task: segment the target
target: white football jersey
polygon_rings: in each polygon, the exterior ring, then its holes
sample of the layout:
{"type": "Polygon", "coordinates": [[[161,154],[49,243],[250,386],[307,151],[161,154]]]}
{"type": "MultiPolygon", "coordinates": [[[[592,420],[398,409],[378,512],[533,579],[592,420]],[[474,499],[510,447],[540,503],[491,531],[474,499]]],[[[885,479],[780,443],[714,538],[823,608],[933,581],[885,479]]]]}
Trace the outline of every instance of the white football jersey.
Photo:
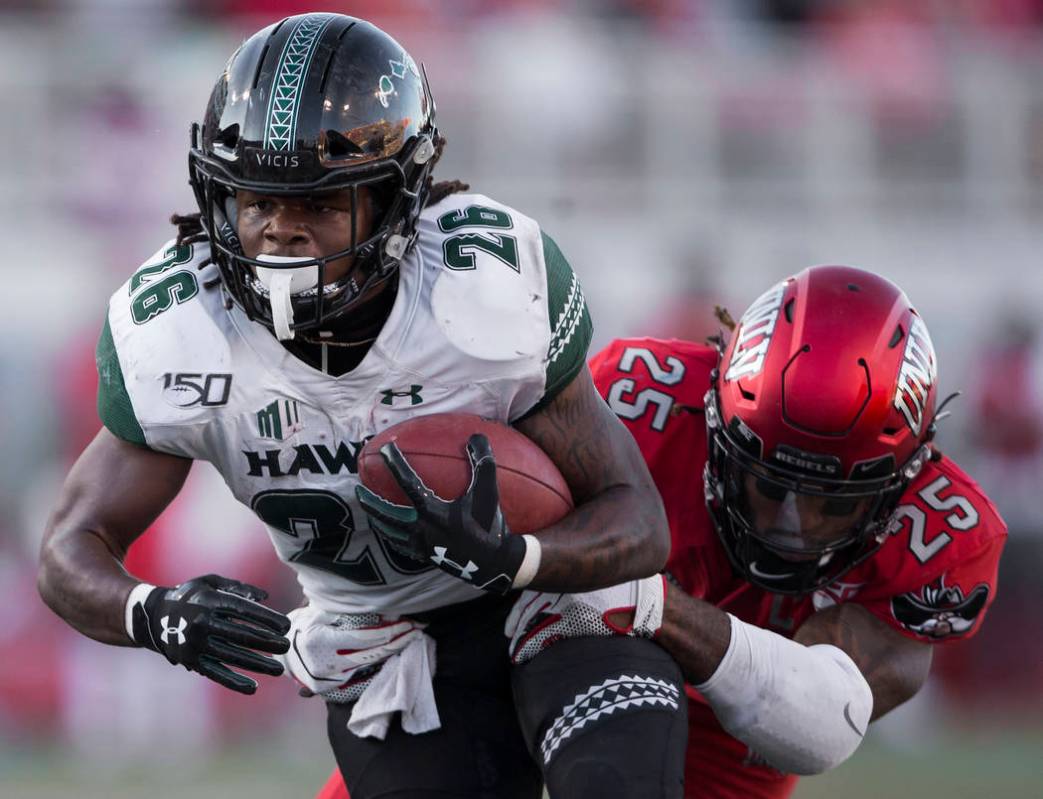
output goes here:
{"type": "MultiPolygon", "coordinates": [[[[218,274],[216,267],[197,268],[208,255],[207,245],[181,246],[169,242],[112,296],[97,355],[100,383],[98,403],[101,420],[116,436],[155,450],[214,463],[235,496],[263,520],[280,558],[295,569],[307,599],[320,608],[336,612],[413,613],[475,598],[479,590],[429,564],[411,560],[390,549],[372,532],[355,496],[357,457],[365,441],[387,427],[417,415],[466,411],[505,422],[515,421],[555,395],[583,368],[592,327],[579,284],[554,242],[531,219],[480,194],[456,194],[423,211],[417,244],[401,262],[398,292],[389,318],[359,366],[342,376],[327,375],[290,354],[266,327],[248,320],[239,308],[226,309],[223,290],[202,285],[218,274]]],[[[200,530],[199,535],[222,535],[216,530],[200,530]]]]}

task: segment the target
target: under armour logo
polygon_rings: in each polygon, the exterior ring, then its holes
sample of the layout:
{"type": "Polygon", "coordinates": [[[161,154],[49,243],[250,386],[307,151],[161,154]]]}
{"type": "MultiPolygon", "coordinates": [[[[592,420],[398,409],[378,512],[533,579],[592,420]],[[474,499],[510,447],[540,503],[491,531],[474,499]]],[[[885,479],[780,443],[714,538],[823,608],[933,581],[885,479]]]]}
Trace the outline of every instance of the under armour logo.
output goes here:
{"type": "Polygon", "coordinates": [[[186,641],[184,632],[187,627],[188,623],[185,618],[180,618],[177,622],[177,626],[170,626],[169,616],[164,616],[161,620],[161,624],[164,629],[160,635],[160,640],[165,644],[169,643],[170,636],[176,636],[178,645],[184,645],[186,641]]]}
{"type": "Polygon", "coordinates": [[[429,559],[441,567],[445,563],[459,571],[459,578],[470,581],[474,573],[478,570],[478,565],[469,559],[466,566],[462,566],[458,563],[446,557],[447,551],[447,547],[437,546],[434,549],[434,553],[429,559]]]}
{"type": "Polygon", "coordinates": [[[420,392],[424,386],[413,384],[408,391],[398,391],[391,389],[381,390],[382,397],[381,404],[391,406],[395,404],[395,398],[408,397],[410,406],[414,406],[423,402],[420,392]]]}

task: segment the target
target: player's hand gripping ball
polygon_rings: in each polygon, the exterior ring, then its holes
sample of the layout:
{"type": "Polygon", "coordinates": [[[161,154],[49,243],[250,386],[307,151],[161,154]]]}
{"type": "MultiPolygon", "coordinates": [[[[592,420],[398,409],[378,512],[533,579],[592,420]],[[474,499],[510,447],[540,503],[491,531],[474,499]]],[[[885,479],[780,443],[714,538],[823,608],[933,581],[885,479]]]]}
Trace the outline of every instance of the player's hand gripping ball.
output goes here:
{"type": "Polygon", "coordinates": [[[360,486],[355,490],[374,530],[400,552],[419,561],[433,562],[447,572],[482,589],[504,593],[512,588],[525,555],[526,543],[519,534],[547,527],[569,513],[573,506],[568,485],[552,461],[535,443],[510,427],[469,414],[436,414],[418,417],[389,428],[368,442],[359,457],[360,486]]]}

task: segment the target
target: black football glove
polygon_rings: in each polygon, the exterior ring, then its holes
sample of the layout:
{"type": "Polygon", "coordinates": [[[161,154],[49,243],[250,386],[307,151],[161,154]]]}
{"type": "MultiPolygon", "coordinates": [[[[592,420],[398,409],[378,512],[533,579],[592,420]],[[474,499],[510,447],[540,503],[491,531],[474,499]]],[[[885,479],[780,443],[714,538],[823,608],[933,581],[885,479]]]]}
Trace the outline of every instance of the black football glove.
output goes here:
{"type": "Polygon", "coordinates": [[[468,439],[467,452],[472,466],[472,480],[466,492],[454,501],[444,501],[425,485],[409,464],[393,441],[381,446],[380,453],[392,474],[413,503],[413,507],[393,504],[361,485],[356,486],[356,496],[370,518],[371,527],[390,545],[406,556],[423,561],[432,561],[445,571],[484,590],[502,594],[510,590],[526,553],[526,543],[522,536],[511,536],[500,507],[496,477],[496,466],[488,439],[483,434],[474,434],[468,439]]]}
{"type": "Polygon", "coordinates": [[[253,694],[258,686],[255,680],[231,670],[229,666],[274,676],[283,674],[283,666],[274,659],[250,650],[280,654],[288,651],[290,622],[286,616],[260,604],[268,595],[262,589],[217,575],[211,574],[195,578],[174,588],[157,587],[131,609],[133,640],[140,645],[164,655],[171,664],[180,664],[232,690],[245,694],[253,694]]]}

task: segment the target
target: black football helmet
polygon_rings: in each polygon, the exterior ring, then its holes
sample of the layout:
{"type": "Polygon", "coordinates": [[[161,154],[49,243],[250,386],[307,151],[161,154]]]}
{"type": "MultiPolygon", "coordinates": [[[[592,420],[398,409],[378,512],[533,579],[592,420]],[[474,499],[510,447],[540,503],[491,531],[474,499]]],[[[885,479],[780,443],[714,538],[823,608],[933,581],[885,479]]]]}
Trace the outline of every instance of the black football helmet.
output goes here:
{"type": "Polygon", "coordinates": [[[279,269],[280,265],[245,257],[236,232],[235,193],[242,190],[279,195],[309,195],[350,188],[355,212],[359,187],[370,187],[378,205],[373,233],[360,241],[352,221],[350,248],[318,258],[286,264],[282,268],[318,267],[318,283],[291,296],[294,331],[314,329],[347,312],[366,290],[390,276],[415,241],[417,220],[426,200],[427,185],[435,151],[435,107],[424,72],[393,38],[366,21],[338,14],[315,13],[289,17],[254,34],[233,53],[211,94],[202,126],[193,125],[189,158],[190,181],[225,289],[249,317],[273,328],[273,313],[268,289],[257,277],[256,267],[279,269]],[[354,267],[346,277],[326,286],[324,276],[327,263],[354,255],[354,267]]]}

